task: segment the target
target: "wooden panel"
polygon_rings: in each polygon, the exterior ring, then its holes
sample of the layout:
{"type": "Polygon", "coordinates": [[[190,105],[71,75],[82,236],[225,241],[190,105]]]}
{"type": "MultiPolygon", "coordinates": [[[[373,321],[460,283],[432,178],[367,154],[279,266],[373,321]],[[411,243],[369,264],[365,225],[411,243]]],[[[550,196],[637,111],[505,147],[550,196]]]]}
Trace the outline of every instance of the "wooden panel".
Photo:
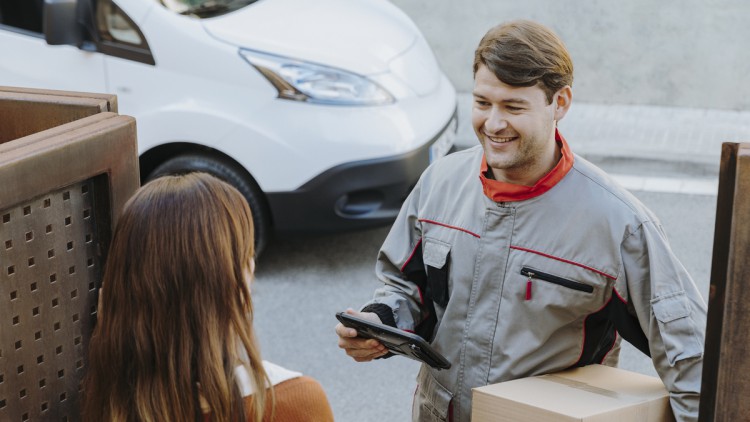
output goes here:
{"type": "Polygon", "coordinates": [[[750,258],[750,144],[724,143],[722,151],[711,276],[709,295],[707,329],[700,411],[700,421],[734,421],[747,420],[750,413],[750,402],[741,398],[750,394],[750,344],[750,258]]]}

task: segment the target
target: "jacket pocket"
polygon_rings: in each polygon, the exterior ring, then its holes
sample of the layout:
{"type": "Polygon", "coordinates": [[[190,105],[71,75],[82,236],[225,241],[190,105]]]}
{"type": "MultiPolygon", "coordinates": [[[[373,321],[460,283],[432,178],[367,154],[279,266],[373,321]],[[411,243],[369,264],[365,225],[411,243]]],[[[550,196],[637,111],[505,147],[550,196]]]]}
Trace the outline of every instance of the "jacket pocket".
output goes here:
{"type": "Polygon", "coordinates": [[[571,289],[587,293],[593,293],[594,289],[593,286],[576,281],[571,280],[547,273],[528,267],[523,267],[521,270],[521,274],[529,278],[529,280],[541,280],[571,289]]]}
{"type": "Polygon", "coordinates": [[[433,377],[430,370],[426,365],[422,365],[418,374],[417,379],[418,390],[415,396],[415,402],[412,409],[412,420],[422,422],[446,422],[451,419],[450,412],[451,402],[453,398],[453,394],[433,377]]]}
{"type": "Polygon", "coordinates": [[[654,315],[658,322],[659,331],[663,342],[670,367],[674,366],[677,361],[688,358],[700,356],[703,352],[703,347],[696,330],[695,322],[690,317],[692,310],[684,290],[667,296],[655,298],[651,302],[654,315]]]}
{"type": "Polygon", "coordinates": [[[428,291],[427,293],[438,306],[445,307],[449,299],[449,260],[451,245],[443,242],[427,238],[423,248],[423,260],[427,268],[427,283],[428,291]]]}

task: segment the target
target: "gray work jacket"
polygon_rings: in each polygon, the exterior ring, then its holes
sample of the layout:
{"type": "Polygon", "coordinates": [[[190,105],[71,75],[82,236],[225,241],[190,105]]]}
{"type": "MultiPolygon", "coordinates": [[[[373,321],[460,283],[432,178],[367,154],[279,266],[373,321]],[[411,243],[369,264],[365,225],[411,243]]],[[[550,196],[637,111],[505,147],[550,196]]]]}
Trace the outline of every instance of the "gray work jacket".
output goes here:
{"type": "Polygon", "coordinates": [[[706,304],[688,273],[672,252],[659,221],[644,205],[591,163],[575,155],[572,167],[554,187],[539,196],[517,202],[494,202],[485,195],[478,177],[484,151],[479,146],[444,157],[427,169],[405,203],[378,255],[376,273],[384,283],[369,304],[383,304],[391,308],[397,328],[416,331],[431,340],[432,345],[452,363],[451,369],[439,371],[423,365],[418,376],[413,421],[470,421],[472,388],[513,379],[558,371],[586,364],[615,362],[620,336],[649,356],[671,396],[671,405],[679,422],[697,420],[706,318],[706,304]]]}

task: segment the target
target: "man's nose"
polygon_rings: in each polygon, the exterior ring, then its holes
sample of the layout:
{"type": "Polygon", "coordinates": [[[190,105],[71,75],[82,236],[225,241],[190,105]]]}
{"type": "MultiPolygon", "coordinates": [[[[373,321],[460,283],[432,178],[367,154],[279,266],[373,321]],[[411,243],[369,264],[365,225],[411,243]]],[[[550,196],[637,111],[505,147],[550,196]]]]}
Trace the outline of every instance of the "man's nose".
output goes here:
{"type": "Polygon", "coordinates": [[[494,107],[490,112],[488,117],[484,125],[487,132],[492,133],[497,133],[503,130],[508,127],[508,123],[505,114],[501,111],[494,107]]]}

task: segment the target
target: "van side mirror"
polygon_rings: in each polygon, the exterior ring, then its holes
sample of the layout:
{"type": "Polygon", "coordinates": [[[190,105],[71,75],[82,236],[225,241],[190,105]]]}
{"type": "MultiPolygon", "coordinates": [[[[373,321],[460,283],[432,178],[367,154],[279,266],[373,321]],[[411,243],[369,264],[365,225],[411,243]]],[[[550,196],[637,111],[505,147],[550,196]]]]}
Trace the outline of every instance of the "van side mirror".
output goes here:
{"type": "Polygon", "coordinates": [[[46,42],[50,45],[71,45],[78,46],[82,43],[83,37],[83,28],[78,24],[77,13],[77,0],[45,0],[44,4],[43,23],[43,28],[46,42]]]}

